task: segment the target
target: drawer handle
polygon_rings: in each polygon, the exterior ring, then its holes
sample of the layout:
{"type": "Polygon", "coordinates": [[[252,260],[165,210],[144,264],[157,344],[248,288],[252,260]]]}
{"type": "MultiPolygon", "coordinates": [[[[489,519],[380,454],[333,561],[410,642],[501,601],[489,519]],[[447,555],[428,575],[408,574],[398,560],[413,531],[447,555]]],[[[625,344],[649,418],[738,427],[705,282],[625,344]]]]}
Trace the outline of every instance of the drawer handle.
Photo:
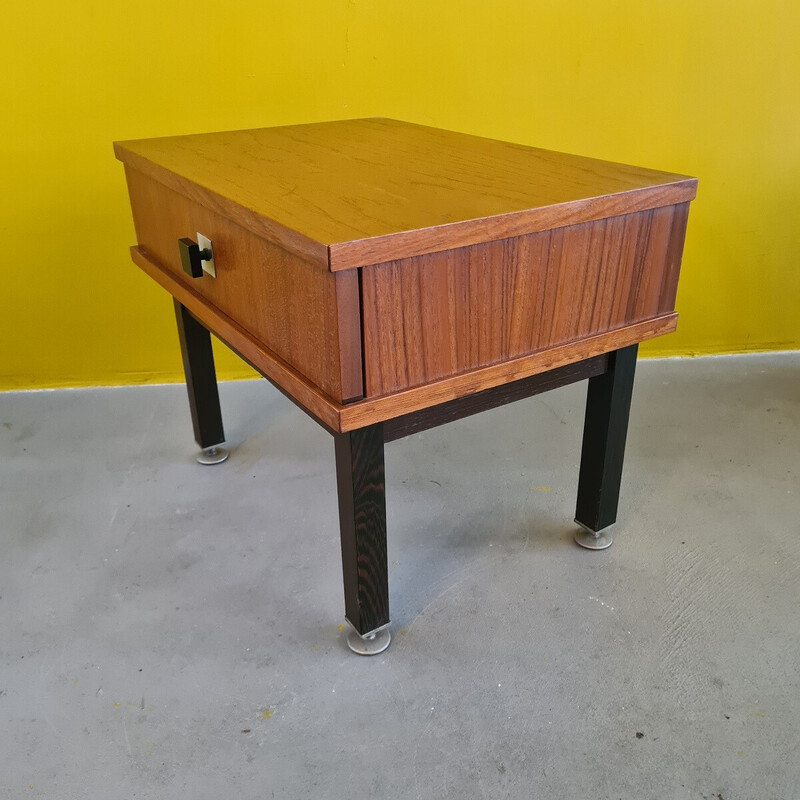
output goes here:
{"type": "Polygon", "coordinates": [[[185,237],[178,240],[181,261],[183,270],[190,276],[194,278],[202,277],[203,273],[203,261],[210,261],[213,256],[211,250],[207,248],[201,250],[198,244],[188,237],[185,237]]]}

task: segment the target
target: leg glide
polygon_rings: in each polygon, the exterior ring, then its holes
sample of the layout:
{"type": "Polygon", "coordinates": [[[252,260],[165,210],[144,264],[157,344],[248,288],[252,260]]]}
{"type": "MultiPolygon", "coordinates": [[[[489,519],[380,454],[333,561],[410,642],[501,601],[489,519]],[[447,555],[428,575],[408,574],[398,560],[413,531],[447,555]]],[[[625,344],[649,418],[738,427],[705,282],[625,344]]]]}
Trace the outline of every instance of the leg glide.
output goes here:
{"type": "Polygon", "coordinates": [[[229,457],[229,453],[228,449],[218,445],[207,448],[199,453],[196,459],[198,463],[205,465],[215,465],[224,462],[229,457]]]}
{"type": "Polygon", "coordinates": [[[576,520],[579,528],[574,535],[574,541],[583,548],[593,550],[600,550],[607,549],[613,543],[613,539],[609,531],[611,526],[601,531],[595,532],[587,528],[576,520]]]}
{"type": "Polygon", "coordinates": [[[391,634],[387,627],[372,632],[362,636],[351,626],[347,633],[346,640],[349,648],[356,654],[367,656],[376,655],[385,651],[389,646],[391,642],[391,634]]]}

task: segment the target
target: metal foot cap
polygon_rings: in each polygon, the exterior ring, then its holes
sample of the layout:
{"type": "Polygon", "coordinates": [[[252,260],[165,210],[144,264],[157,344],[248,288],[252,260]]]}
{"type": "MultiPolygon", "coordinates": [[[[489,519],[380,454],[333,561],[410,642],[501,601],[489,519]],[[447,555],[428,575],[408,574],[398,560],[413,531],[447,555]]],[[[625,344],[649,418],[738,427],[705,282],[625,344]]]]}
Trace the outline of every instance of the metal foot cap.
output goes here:
{"type": "Polygon", "coordinates": [[[203,465],[214,465],[224,462],[229,456],[229,451],[224,447],[217,445],[205,449],[200,452],[196,458],[197,462],[203,465]]]}
{"type": "Polygon", "coordinates": [[[351,628],[347,633],[346,640],[349,647],[353,652],[360,655],[369,656],[380,654],[388,648],[391,642],[391,635],[387,627],[380,630],[361,636],[355,629],[351,628]]]}
{"type": "Polygon", "coordinates": [[[581,527],[574,533],[574,540],[581,547],[592,550],[604,550],[611,546],[613,540],[608,527],[598,532],[591,531],[580,523],[576,523],[581,527]]]}

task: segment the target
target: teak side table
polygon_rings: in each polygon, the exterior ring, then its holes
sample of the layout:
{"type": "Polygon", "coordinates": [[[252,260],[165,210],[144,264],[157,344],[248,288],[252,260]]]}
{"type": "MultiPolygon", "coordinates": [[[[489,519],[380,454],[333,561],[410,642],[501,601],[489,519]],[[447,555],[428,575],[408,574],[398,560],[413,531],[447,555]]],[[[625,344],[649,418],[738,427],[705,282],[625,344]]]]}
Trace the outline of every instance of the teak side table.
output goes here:
{"type": "Polygon", "coordinates": [[[216,335],[334,436],[346,615],[353,628],[347,642],[357,653],[381,652],[390,642],[384,470],[384,442],[583,379],[589,379],[576,514],[578,544],[598,550],[611,544],[607,529],[615,522],[638,342],[676,329],[674,306],[690,200],[696,195],[696,179],[383,119],[361,119],[336,122],[120,142],[114,152],[124,162],[138,244],[130,249],[133,261],[173,296],[195,434],[204,464],[225,459],[224,438],[209,331],[216,335]]]}

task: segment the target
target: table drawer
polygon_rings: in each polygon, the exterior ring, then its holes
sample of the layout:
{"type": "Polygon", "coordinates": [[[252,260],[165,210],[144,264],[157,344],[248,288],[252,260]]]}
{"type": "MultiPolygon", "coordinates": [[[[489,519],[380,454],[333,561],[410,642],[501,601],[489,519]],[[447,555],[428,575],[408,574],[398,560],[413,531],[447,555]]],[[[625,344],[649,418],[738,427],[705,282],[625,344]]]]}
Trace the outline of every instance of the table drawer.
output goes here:
{"type": "Polygon", "coordinates": [[[379,396],[582,339],[673,312],[689,204],[682,203],[531,234],[364,267],[362,285],[365,397],[379,396]]]}
{"type": "Polygon", "coordinates": [[[241,325],[250,335],[336,402],[343,403],[363,396],[362,381],[358,278],[357,271],[347,271],[335,274],[308,262],[134,169],[125,168],[138,244],[153,260],[179,280],[187,283],[208,303],[241,325]],[[216,278],[206,275],[193,279],[182,271],[178,242],[183,237],[195,238],[198,231],[213,241],[216,278]]]}

